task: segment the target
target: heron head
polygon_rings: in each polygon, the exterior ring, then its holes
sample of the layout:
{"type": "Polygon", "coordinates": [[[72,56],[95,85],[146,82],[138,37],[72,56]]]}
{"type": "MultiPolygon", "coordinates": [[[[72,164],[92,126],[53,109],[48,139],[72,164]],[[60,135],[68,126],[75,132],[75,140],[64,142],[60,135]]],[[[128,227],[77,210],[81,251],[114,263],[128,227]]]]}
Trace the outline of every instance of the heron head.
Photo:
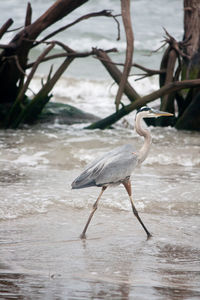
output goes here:
{"type": "Polygon", "coordinates": [[[155,118],[163,116],[173,116],[173,114],[171,113],[161,111],[151,108],[147,106],[143,106],[145,107],[141,107],[137,112],[136,116],[140,115],[144,118],[155,118]]]}

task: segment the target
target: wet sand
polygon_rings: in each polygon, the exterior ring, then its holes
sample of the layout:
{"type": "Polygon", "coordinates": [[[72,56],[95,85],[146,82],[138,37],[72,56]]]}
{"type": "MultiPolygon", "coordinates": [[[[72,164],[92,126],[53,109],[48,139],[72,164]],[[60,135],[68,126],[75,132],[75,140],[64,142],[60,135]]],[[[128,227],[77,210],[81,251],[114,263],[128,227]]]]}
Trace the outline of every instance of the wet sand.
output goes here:
{"type": "Polygon", "coordinates": [[[150,240],[146,240],[145,234],[132,213],[127,211],[108,209],[101,207],[97,211],[88,230],[87,240],[83,241],[78,238],[87,219],[89,213],[88,209],[74,209],[61,206],[44,214],[34,214],[12,220],[0,221],[0,251],[1,255],[0,270],[0,299],[146,299],[200,299],[200,255],[199,232],[200,216],[178,216],[141,213],[141,217],[153,236],[150,240]]]}

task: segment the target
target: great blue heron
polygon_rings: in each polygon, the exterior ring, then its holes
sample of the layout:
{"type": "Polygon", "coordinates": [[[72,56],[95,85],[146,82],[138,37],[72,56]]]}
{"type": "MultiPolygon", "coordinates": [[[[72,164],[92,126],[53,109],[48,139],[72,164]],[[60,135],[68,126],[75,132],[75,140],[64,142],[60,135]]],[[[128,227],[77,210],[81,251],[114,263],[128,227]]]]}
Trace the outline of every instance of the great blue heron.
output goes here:
{"type": "Polygon", "coordinates": [[[133,145],[128,144],[118,147],[104,155],[87,166],[85,170],[73,181],[72,185],[72,189],[79,189],[94,186],[102,187],[100,194],[93,206],[93,209],[84,228],[80,238],[85,239],[86,237],[86,232],[90,222],[98,206],[98,203],[102,195],[106,188],[110,185],[114,185],[123,184],[129,196],[131,203],[133,212],[147,234],[147,238],[151,237],[150,233],[147,229],[139,216],[134,204],[132,196],[130,177],[134,169],[137,165],[142,163],[146,158],[148,154],[150,148],[151,142],[151,135],[149,131],[141,126],[141,122],[143,118],[152,118],[164,116],[172,116],[173,114],[166,112],[159,111],[145,106],[138,110],[135,121],[135,130],[139,135],[144,137],[144,143],[140,150],[136,151],[133,145]]]}

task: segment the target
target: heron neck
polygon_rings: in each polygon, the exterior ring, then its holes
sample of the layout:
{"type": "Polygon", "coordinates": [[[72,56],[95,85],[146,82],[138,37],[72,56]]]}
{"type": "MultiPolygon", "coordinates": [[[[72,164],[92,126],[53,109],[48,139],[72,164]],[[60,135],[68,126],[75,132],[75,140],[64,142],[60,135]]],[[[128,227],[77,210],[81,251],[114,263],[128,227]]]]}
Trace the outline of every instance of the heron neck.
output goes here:
{"type": "Polygon", "coordinates": [[[151,135],[149,131],[149,130],[142,128],[141,124],[143,117],[141,116],[137,116],[135,126],[136,131],[139,135],[144,137],[144,143],[140,150],[139,151],[138,159],[139,163],[142,163],[146,158],[148,154],[151,144],[151,135]]]}

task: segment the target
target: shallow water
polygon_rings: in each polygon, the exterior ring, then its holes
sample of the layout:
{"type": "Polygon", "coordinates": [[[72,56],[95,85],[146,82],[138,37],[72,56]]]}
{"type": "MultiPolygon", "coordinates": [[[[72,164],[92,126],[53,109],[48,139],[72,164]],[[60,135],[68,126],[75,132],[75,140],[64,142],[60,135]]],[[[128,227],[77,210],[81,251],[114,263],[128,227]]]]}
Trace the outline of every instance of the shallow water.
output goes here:
{"type": "Polygon", "coordinates": [[[145,224],[153,235],[153,238],[147,241],[144,231],[133,216],[126,192],[121,186],[106,190],[89,228],[86,242],[82,242],[79,237],[94,202],[99,192],[99,188],[91,188],[80,190],[71,190],[70,185],[73,179],[80,173],[84,166],[98,156],[123,143],[133,143],[140,146],[143,142],[131,129],[118,126],[113,130],[101,131],[89,131],[81,130],[81,125],[68,126],[56,124],[48,127],[38,127],[15,131],[0,131],[0,216],[1,240],[0,244],[1,258],[0,281],[0,296],[10,299],[91,299],[200,299],[200,246],[199,231],[200,221],[199,186],[200,170],[200,146],[198,133],[179,132],[173,129],[152,128],[153,143],[149,156],[143,165],[134,171],[132,181],[135,204],[145,224]]]}
{"type": "Polygon", "coordinates": [[[199,268],[199,258],[200,254],[198,224],[200,218],[196,216],[180,217],[166,216],[161,217],[155,214],[142,214],[143,219],[150,227],[155,237],[147,241],[145,236],[138,224],[129,212],[101,209],[97,214],[88,234],[88,238],[85,243],[78,239],[77,234],[88,214],[87,210],[67,209],[62,208],[51,211],[43,215],[25,217],[9,221],[5,221],[1,224],[7,230],[1,231],[1,254],[2,260],[0,277],[1,295],[8,299],[199,299],[200,295],[199,282],[200,277],[199,268]]]}

